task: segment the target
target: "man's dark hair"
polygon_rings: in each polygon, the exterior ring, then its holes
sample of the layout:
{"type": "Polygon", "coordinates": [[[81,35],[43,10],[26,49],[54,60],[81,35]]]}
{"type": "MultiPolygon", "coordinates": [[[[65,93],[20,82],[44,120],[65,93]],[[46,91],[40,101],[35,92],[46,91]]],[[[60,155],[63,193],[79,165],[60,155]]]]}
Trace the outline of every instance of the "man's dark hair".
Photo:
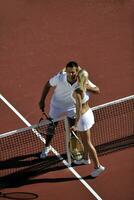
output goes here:
{"type": "Polygon", "coordinates": [[[74,61],[71,61],[67,63],[66,68],[70,67],[71,68],[75,67],[78,68],[78,64],[74,61]]]}

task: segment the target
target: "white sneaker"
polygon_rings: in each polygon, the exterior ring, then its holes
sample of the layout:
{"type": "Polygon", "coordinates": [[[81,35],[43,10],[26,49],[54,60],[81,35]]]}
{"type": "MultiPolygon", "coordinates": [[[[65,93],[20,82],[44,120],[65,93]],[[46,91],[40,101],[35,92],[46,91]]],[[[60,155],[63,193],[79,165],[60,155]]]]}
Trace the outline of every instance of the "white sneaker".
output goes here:
{"type": "Polygon", "coordinates": [[[83,164],[82,160],[84,159],[80,160],[75,160],[74,161],[73,160],[74,164],[78,165],[83,164]]]}
{"type": "Polygon", "coordinates": [[[48,147],[44,148],[41,154],[40,153],[40,158],[43,159],[47,157],[49,152],[50,152],[51,148],[49,145],[48,147]]]}
{"type": "Polygon", "coordinates": [[[74,164],[78,165],[83,164],[85,164],[86,165],[91,163],[90,159],[87,160],[84,159],[80,160],[76,161],[78,160],[74,160],[74,164]]]}
{"type": "Polygon", "coordinates": [[[86,164],[91,164],[91,160],[89,159],[87,159],[89,160],[83,159],[83,164],[88,165],[86,164]]]}
{"type": "Polygon", "coordinates": [[[104,168],[101,164],[99,168],[94,170],[90,175],[93,177],[96,177],[102,173],[105,169],[105,166],[104,168]]]}

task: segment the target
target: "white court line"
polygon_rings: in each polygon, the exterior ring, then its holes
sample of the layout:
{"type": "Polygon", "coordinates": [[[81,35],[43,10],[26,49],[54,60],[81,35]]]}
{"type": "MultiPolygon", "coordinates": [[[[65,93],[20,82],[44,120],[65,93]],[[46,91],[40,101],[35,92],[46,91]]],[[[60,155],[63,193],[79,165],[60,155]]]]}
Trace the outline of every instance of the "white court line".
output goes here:
{"type": "MultiPolygon", "coordinates": [[[[53,148],[52,149],[52,150],[57,157],[61,160],[62,160],[62,161],[67,168],[73,173],[75,177],[79,179],[79,180],[87,189],[88,190],[91,192],[94,197],[98,200],[102,200],[102,199],[92,188],[79,174],[75,171],[73,167],[70,167],[67,161],[65,160],[63,160],[63,159],[57,151],[53,148]]],[[[21,119],[28,127],[32,125],[17,111],[2,95],[1,93],[0,96],[0,97],[7,106],[21,119]]],[[[33,131],[34,133],[34,130],[33,131]]],[[[36,132],[35,133],[36,135],[36,132]]]]}

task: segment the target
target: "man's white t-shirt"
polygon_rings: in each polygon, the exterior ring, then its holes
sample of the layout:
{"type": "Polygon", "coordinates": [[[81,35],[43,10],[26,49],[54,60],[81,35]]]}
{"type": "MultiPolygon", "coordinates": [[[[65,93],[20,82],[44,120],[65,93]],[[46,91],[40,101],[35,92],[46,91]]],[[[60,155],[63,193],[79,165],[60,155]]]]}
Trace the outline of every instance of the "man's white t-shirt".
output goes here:
{"type": "Polygon", "coordinates": [[[72,92],[78,87],[78,85],[76,81],[75,83],[71,85],[67,80],[67,76],[66,72],[62,72],[64,73],[60,73],[50,79],[49,82],[51,86],[55,87],[54,93],[51,100],[51,105],[52,105],[58,108],[62,108],[66,109],[74,107],[74,103],[71,97],[72,92]]]}
{"type": "MultiPolygon", "coordinates": [[[[77,82],[75,82],[75,83],[71,85],[67,80],[67,76],[66,72],[61,72],[63,73],[59,73],[50,79],[49,82],[51,86],[55,87],[54,93],[51,100],[51,106],[53,106],[57,108],[66,109],[70,109],[75,107],[73,100],[71,97],[71,96],[73,92],[78,86],[77,82]]],[[[93,83],[89,81],[89,83],[92,87],[96,87],[93,83]]]]}

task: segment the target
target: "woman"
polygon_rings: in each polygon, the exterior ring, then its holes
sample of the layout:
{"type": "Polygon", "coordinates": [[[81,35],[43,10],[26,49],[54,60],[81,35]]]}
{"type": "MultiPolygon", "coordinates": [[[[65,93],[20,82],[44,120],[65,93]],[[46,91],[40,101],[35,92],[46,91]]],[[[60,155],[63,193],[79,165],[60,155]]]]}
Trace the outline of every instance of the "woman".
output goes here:
{"type": "MultiPolygon", "coordinates": [[[[86,88],[87,88],[86,84],[88,80],[88,72],[82,69],[81,69],[78,74],[77,80],[79,87],[73,92],[72,97],[76,106],[76,120],[75,125],[73,128],[75,131],[76,129],[81,138],[83,143],[85,152],[84,159],[80,161],[74,161],[75,164],[79,164],[87,162],[88,164],[89,156],[93,160],[94,168],[95,168],[93,172],[91,174],[92,177],[96,177],[97,176],[105,170],[105,166],[104,168],[100,163],[95,149],[91,141],[91,132],[90,130],[94,123],[94,118],[93,113],[91,109],[88,104],[89,96],[89,95],[86,88]]],[[[89,83],[88,85],[88,90],[89,88],[89,83]]]]}

